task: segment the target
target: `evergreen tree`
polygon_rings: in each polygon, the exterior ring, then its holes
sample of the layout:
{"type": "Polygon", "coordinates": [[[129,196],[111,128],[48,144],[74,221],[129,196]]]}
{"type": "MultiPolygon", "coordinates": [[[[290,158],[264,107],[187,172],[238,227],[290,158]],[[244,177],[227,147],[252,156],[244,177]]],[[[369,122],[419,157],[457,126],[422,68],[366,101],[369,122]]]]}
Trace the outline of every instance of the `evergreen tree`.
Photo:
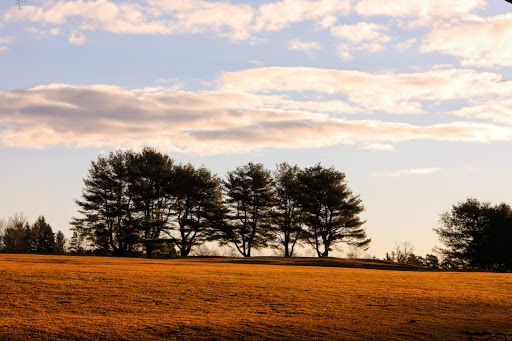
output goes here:
{"type": "Polygon", "coordinates": [[[173,194],[176,199],[172,208],[173,218],[173,225],[166,231],[180,251],[180,256],[187,256],[190,252],[193,246],[200,245],[212,238],[213,229],[218,227],[223,223],[224,213],[222,199],[222,192],[220,179],[212,175],[208,169],[204,168],[195,169],[191,164],[176,166],[174,171],[173,194]]]}
{"type": "Polygon", "coordinates": [[[359,215],[364,209],[359,196],[354,196],[347,186],[344,173],[338,171],[333,168],[325,168],[319,164],[313,167],[307,168],[298,175],[300,184],[301,202],[305,216],[304,221],[308,229],[307,238],[309,242],[315,249],[319,257],[325,257],[336,243],[343,242],[363,248],[367,247],[370,242],[363,227],[364,221],[360,220],[359,215]]]}
{"type": "Polygon", "coordinates": [[[173,179],[173,160],[151,148],[144,148],[141,153],[131,154],[128,161],[129,167],[129,180],[133,198],[133,216],[137,218],[135,221],[138,231],[140,231],[140,239],[145,249],[146,255],[149,259],[155,250],[163,243],[162,234],[167,227],[172,214],[171,209],[176,199],[172,193],[174,177],[173,179]]]}
{"type": "Polygon", "coordinates": [[[123,256],[133,251],[138,240],[138,232],[136,228],[132,210],[133,206],[133,198],[132,189],[129,182],[129,169],[127,161],[133,152],[116,151],[110,153],[108,157],[99,157],[97,161],[92,163],[87,178],[83,180],[85,186],[82,192],[82,200],[75,200],[80,208],[79,212],[84,217],[78,218],[73,218],[72,224],[79,235],[85,236],[92,241],[101,254],[111,254],[123,256]]]}
{"type": "Polygon", "coordinates": [[[55,253],[58,254],[62,254],[66,253],[66,247],[65,249],[66,239],[63,233],[59,230],[55,236],[55,253]]]}
{"type": "Polygon", "coordinates": [[[441,241],[445,244],[446,248],[441,250],[444,256],[443,266],[447,267],[468,268],[474,268],[504,271],[512,271],[512,249],[509,245],[512,241],[512,208],[506,204],[492,205],[488,202],[482,203],[475,199],[469,199],[453,206],[451,212],[446,212],[441,215],[441,227],[434,229],[438,234],[441,241]]]}
{"type": "Polygon", "coordinates": [[[40,216],[32,226],[30,230],[30,238],[31,252],[35,253],[39,253],[50,254],[55,252],[55,237],[52,229],[50,225],[45,220],[44,216],[40,216]]]}
{"type": "Polygon", "coordinates": [[[83,254],[85,249],[84,246],[84,237],[82,236],[75,230],[72,235],[69,245],[69,253],[74,254],[81,255],[83,254]]]}
{"type": "Polygon", "coordinates": [[[274,173],[276,198],[276,204],[273,224],[274,228],[275,238],[279,241],[279,245],[283,247],[285,256],[290,258],[293,254],[295,245],[304,237],[303,223],[303,210],[300,204],[300,188],[298,178],[300,170],[296,165],[292,167],[288,163],[283,163],[279,165],[274,173]]]}
{"type": "Polygon", "coordinates": [[[251,162],[228,173],[226,181],[223,182],[225,187],[227,214],[228,223],[222,228],[220,236],[222,244],[232,243],[244,257],[250,257],[252,250],[268,246],[273,239],[273,235],[271,227],[271,211],[275,204],[274,197],[273,183],[270,171],[266,170],[262,164],[255,164],[251,162]]]}

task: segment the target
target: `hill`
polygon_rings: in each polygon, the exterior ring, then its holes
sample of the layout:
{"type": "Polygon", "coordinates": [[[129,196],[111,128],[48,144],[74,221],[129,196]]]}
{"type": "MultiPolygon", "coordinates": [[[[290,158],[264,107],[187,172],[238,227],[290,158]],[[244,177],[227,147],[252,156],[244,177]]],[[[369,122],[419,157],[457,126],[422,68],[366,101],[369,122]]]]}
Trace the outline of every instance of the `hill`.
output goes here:
{"type": "MultiPolygon", "coordinates": [[[[512,339],[512,279],[509,274],[382,270],[358,268],[360,261],[328,259],[324,260],[308,259],[255,258],[250,260],[234,258],[194,258],[167,260],[91,257],[16,255],[0,255],[0,317],[0,340],[149,340],[198,339],[202,340],[311,339],[325,340],[418,339],[512,339]]],[[[374,263],[380,266],[391,266],[381,261],[374,263]]],[[[361,261],[369,267],[374,261],[361,261]]]]}

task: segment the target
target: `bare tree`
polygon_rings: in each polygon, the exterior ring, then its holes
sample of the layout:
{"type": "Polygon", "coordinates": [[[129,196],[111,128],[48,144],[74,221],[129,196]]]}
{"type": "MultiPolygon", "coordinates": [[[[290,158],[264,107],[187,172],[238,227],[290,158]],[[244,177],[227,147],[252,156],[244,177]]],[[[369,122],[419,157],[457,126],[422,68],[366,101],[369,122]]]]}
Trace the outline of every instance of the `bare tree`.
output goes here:
{"type": "Polygon", "coordinates": [[[414,246],[408,241],[401,242],[395,241],[395,246],[391,253],[386,253],[386,260],[394,261],[400,263],[408,263],[415,257],[414,253],[414,246]]]}

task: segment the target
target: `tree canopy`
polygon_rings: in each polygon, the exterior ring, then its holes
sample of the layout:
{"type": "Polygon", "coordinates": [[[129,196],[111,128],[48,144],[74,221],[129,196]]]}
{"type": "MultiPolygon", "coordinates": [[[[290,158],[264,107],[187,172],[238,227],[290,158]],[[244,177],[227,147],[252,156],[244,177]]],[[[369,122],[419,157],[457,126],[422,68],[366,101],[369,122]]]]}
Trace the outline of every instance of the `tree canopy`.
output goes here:
{"type": "Polygon", "coordinates": [[[434,229],[445,246],[441,251],[445,257],[444,262],[446,266],[462,268],[474,268],[503,271],[512,271],[512,249],[510,245],[512,241],[512,208],[506,204],[493,205],[488,202],[481,202],[471,198],[452,206],[452,211],[443,213],[440,220],[441,227],[434,229]]]}
{"type": "Polygon", "coordinates": [[[359,215],[364,209],[360,199],[349,190],[342,172],[319,165],[304,169],[284,163],[278,166],[275,172],[271,172],[261,164],[250,162],[229,172],[223,181],[204,167],[197,168],[190,164],[175,164],[171,158],[151,148],[145,148],[139,152],[119,150],[92,162],[83,186],[82,199],[76,200],[80,215],[72,221],[74,232],[70,248],[76,252],[80,250],[80,238],[85,237],[94,246],[96,254],[111,254],[119,256],[143,254],[148,257],[153,257],[155,252],[172,252],[175,247],[183,257],[189,255],[192,249],[208,241],[218,241],[221,245],[232,244],[244,257],[250,257],[255,250],[267,247],[275,247],[283,250],[285,256],[292,256],[295,245],[307,242],[314,246],[319,256],[326,256],[336,243],[343,242],[360,247],[368,247],[369,241],[359,215]]]}
{"type": "Polygon", "coordinates": [[[327,257],[335,244],[343,242],[367,249],[371,241],[367,236],[363,226],[364,222],[359,218],[359,214],[365,210],[359,197],[352,194],[347,185],[345,178],[345,174],[332,168],[326,168],[319,164],[313,167],[307,168],[298,175],[301,197],[301,204],[304,210],[304,222],[307,227],[306,239],[315,249],[319,257],[327,257]]]}

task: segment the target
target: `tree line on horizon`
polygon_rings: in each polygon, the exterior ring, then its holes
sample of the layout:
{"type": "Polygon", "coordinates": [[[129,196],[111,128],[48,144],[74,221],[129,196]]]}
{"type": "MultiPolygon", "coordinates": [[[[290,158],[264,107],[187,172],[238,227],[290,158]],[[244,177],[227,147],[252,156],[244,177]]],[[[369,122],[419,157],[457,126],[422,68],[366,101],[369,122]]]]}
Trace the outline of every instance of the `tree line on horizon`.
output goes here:
{"type": "Polygon", "coordinates": [[[168,156],[148,147],[139,152],[118,150],[94,160],[85,179],[81,199],[76,201],[81,216],[72,219],[72,229],[78,237],[87,239],[93,246],[97,254],[122,256],[143,255],[147,257],[171,253],[177,249],[180,256],[188,256],[193,247],[211,241],[232,246],[244,257],[250,257],[254,250],[269,247],[282,249],[285,256],[293,256],[296,245],[305,244],[312,246],[319,257],[327,257],[335,245],[341,242],[366,249],[371,241],[367,236],[359,215],[364,209],[360,198],[352,193],[346,183],[345,174],[333,168],[326,168],[320,164],[304,169],[283,162],[273,171],[264,168],[262,164],[250,162],[227,173],[226,179],[222,180],[205,167],[197,168],[190,164],[177,164],[168,156]]]}
{"type": "Polygon", "coordinates": [[[9,253],[25,253],[48,254],[62,254],[66,253],[66,239],[61,230],[54,234],[51,226],[47,223],[44,216],[39,216],[33,224],[29,224],[27,218],[22,214],[15,214],[7,220],[0,220],[0,252],[9,253]]]}

